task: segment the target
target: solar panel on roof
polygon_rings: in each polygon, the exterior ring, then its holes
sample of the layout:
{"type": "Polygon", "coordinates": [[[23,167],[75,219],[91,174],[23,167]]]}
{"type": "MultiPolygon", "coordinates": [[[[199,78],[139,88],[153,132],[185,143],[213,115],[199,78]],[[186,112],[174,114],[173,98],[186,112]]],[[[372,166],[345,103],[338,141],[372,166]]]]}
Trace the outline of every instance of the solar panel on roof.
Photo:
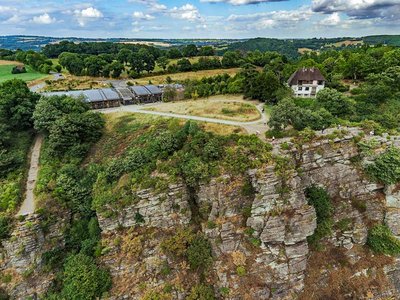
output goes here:
{"type": "Polygon", "coordinates": [[[130,87],[133,92],[137,95],[140,96],[149,95],[150,93],[145,87],[141,86],[133,86],[131,87],[130,87]]]}

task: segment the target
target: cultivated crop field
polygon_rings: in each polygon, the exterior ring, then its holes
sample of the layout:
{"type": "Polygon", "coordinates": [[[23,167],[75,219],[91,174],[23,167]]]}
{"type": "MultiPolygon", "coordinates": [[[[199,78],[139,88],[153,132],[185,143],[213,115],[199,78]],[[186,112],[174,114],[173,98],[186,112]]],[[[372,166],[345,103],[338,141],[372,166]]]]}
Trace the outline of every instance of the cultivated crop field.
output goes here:
{"type": "Polygon", "coordinates": [[[14,66],[15,66],[21,63],[15,63],[8,61],[0,61],[0,82],[3,82],[12,79],[16,78],[19,79],[26,81],[30,81],[35,80],[46,77],[47,75],[39,73],[39,72],[33,70],[29,67],[28,66],[26,67],[27,71],[27,73],[19,74],[13,74],[11,73],[14,66]],[[9,63],[14,63],[12,64],[9,63]]]}

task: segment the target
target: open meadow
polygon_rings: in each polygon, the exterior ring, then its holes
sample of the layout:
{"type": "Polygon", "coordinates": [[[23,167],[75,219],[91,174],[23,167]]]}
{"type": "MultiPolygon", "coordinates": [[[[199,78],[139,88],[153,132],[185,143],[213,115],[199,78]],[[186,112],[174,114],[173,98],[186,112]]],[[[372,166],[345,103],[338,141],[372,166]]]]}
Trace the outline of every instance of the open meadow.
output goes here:
{"type": "Polygon", "coordinates": [[[17,74],[12,74],[12,70],[14,66],[19,65],[22,63],[9,61],[0,60],[0,83],[8,80],[16,78],[16,79],[20,79],[27,82],[34,80],[35,80],[46,77],[47,75],[39,73],[28,66],[26,66],[27,73],[17,74]]]}
{"type": "Polygon", "coordinates": [[[242,96],[234,95],[218,95],[205,99],[201,99],[184,101],[180,101],[158,104],[146,108],[146,110],[186,115],[190,115],[211,118],[242,122],[248,122],[258,120],[261,116],[255,105],[259,102],[244,100],[242,96]]]}

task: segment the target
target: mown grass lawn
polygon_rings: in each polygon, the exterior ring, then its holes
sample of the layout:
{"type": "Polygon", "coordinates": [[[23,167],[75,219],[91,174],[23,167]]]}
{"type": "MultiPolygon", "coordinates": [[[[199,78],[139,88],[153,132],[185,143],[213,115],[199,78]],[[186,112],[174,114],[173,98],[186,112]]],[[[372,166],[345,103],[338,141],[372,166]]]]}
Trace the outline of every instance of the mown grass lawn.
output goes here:
{"type": "Polygon", "coordinates": [[[16,79],[20,79],[27,82],[29,81],[36,80],[45,77],[49,75],[39,73],[39,72],[33,70],[29,67],[28,66],[26,67],[27,71],[27,73],[19,74],[11,74],[12,70],[15,65],[0,65],[0,83],[8,80],[16,78],[16,79]]]}

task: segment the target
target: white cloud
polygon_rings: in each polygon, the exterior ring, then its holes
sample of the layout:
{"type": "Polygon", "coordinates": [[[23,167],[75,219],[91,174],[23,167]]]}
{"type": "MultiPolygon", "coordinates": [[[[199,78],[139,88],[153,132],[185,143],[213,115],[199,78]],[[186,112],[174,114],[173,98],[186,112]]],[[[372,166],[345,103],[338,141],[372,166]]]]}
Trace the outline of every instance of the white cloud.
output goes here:
{"type": "Polygon", "coordinates": [[[145,13],[139,11],[135,11],[132,15],[132,16],[134,19],[143,20],[151,20],[155,19],[155,17],[149,14],[145,14],[145,13]]]}
{"type": "Polygon", "coordinates": [[[98,19],[103,17],[103,13],[97,9],[93,7],[89,7],[81,10],[75,10],[74,13],[77,19],[79,24],[81,27],[85,26],[88,21],[98,19]]]}
{"type": "Polygon", "coordinates": [[[80,11],[78,11],[78,13],[81,17],[88,18],[98,18],[103,17],[103,16],[102,12],[101,12],[95,8],[91,7],[84,9],[80,11]]]}
{"type": "Polygon", "coordinates": [[[56,22],[56,19],[51,17],[49,14],[46,13],[39,16],[34,16],[32,20],[33,23],[37,24],[46,25],[51,24],[56,22]]]}
{"type": "Polygon", "coordinates": [[[192,21],[192,22],[197,20],[200,21],[203,19],[199,12],[199,11],[194,5],[190,4],[186,4],[180,7],[175,7],[169,10],[169,15],[174,18],[179,19],[185,20],[192,21]]]}
{"type": "Polygon", "coordinates": [[[242,30],[244,29],[249,30],[253,29],[260,30],[270,28],[278,27],[283,28],[289,28],[293,27],[299,23],[303,21],[307,21],[315,14],[309,9],[301,8],[303,9],[289,11],[289,10],[274,11],[270,12],[242,15],[230,15],[227,19],[228,22],[232,23],[235,28],[242,30]]]}
{"type": "Polygon", "coordinates": [[[14,15],[8,19],[2,22],[2,24],[12,25],[17,24],[21,24],[23,21],[23,19],[19,16],[15,14],[16,15],[14,15]]]}
{"type": "Polygon", "coordinates": [[[313,11],[322,13],[326,14],[330,14],[340,12],[345,14],[351,18],[356,19],[380,19],[388,21],[399,21],[400,7],[400,0],[313,0],[312,5],[313,11]]]}
{"type": "Polygon", "coordinates": [[[3,14],[13,12],[17,10],[13,7],[7,6],[1,6],[0,4],[0,14],[3,14]]]}
{"type": "Polygon", "coordinates": [[[336,12],[328,16],[319,22],[318,24],[324,26],[336,26],[340,24],[341,22],[341,18],[339,14],[339,13],[336,12]]]}
{"type": "Polygon", "coordinates": [[[227,3],[233,5],[243,5],[256,4],[272,2],[276,2],[289,1],[287,0],[200,0],[200,2],[215,3],[227,3]]]}
{"type": "Polygon", "coordinates": [[[157,1],[159,0],[128,0],[128,2],[133,3],[137,3],[148,6],[149,7],[151,12],[161,12],[166,10],[168,8],[163,4],[161,4],[157,1]]]}

